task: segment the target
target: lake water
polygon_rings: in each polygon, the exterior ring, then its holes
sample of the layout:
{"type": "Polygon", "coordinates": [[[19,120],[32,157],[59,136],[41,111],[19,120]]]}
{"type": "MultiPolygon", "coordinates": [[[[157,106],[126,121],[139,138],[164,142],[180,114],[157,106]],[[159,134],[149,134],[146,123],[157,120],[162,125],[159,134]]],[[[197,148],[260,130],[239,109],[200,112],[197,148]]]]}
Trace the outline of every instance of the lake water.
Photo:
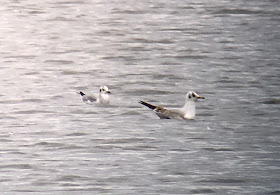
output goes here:
{"type": "Polygon", "coordinates": [[[22,194],[29,192],[48,194],[62,194],[70,192],[80,194],[280,194],[280,92],[279,88],[280,80],[280,21],[279,0],[259,1],[235,0],[185,1],[179,0],[139,1],[63,0],[29,1],[5,0],[0,5],[0,104],[1,108],[0,151],[0,194],[22,194]],[[152,111],[137,102],[141,100],[168,107],[181,107],[184,103],[185,95],[190,89],[207,98],[197,103],[197,115],[195,120],[160,120],[152,111]],[[85,104],[76,92],[96,93],[101,85],[108,85],[111,91],[111,107],[85,104]]]}

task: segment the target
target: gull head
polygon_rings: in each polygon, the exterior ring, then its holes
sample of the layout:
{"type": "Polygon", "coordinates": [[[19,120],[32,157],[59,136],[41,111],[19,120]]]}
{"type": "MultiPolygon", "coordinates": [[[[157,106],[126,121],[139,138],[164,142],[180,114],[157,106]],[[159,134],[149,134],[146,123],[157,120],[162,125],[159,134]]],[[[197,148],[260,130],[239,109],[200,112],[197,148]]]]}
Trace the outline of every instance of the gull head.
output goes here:
{"type": "Polygon", "coordinates": [[[189,91],[186,95],[186,101],[197,101],[199,99],[206,99],[204,97],[200,96],[195,92],[191,91],[189,91]]]}
{"type": "Polygon", "coordinates": [[[100,94],[111,94],[111,93],[108,88],[107,86],[101,86],[100,89],[100,94]]]}

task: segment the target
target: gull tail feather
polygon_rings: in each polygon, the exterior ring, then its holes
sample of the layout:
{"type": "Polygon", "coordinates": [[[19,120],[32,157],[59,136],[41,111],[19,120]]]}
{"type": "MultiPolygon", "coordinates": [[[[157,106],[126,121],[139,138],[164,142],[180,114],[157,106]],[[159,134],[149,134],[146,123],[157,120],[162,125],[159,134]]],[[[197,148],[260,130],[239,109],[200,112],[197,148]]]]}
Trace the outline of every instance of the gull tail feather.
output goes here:
{"type": "Polygon", "coordinates": [[[143,101],[139,101],[140,104],[144,105],[153,110],[157,109],[155,108],[157,107],[153,105],[143,101]]]}

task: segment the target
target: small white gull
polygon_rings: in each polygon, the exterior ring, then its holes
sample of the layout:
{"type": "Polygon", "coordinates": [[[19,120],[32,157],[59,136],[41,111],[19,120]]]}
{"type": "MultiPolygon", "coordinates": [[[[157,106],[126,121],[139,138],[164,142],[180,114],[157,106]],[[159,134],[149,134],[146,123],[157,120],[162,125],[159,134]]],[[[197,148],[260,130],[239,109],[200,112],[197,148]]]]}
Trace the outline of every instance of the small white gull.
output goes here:
{"type": "Polygon", "coordinates": [[[107,105],[111,103],[110,102],[109,94],[111,94],[111,93],[108,88],[107,86],[101,86],[99,92],[99,94],[87,95],[81,91],[77,93],[80,94],[82,96],[82,100],[86,103],[90,103],[95,102],[103,105],[107,105]]]}
{"type": "Polygon", "coordinates": [[[189,91],[186,95],[185,105],[181,108],[177,109],[167,109],[163,107],[159,106],[156,106],[149,103],[143,101],[139,101],[139,103],[146,106],[154,111],[160,118],[161,119],[169,119],[173,118],[182,119],[194,119],[195,117],[195,103],[197,100],[198,99],[205,99],[204,97],[200,96],[196,93],[192,91],[189,91]]]}

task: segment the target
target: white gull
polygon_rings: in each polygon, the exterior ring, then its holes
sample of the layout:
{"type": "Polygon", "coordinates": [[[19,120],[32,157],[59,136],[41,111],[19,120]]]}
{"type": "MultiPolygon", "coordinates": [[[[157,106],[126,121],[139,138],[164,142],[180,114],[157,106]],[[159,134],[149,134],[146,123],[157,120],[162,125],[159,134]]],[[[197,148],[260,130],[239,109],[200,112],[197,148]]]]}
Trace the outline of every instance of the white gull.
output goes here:
{"type": "Polygon", "coordinates": [[[110,101],[109,94],[111,94],[111,93],[108,88],[107,86],[101,86],[99,92],[99,94],[87,95],[81,91],[77,93],[80,94],[82,96],[82,100],[86,103],[91,103],[95,102],[100,104],[102,105],[106,105],[110,104],[110,101]]]}

